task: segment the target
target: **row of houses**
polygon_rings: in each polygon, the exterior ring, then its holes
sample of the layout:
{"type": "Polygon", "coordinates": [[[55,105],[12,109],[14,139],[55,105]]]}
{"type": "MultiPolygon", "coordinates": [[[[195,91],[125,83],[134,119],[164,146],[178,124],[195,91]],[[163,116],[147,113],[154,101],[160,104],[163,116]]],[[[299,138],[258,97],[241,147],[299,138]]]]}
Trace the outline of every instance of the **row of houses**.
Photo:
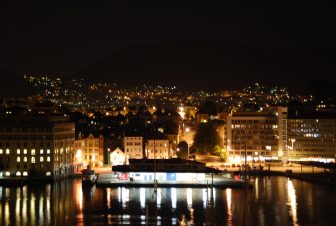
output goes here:
{"type": "Polygon", "coordinates": [[[94,167],[102,166],[106,162],[110,163],[112,165],[116,165],[127,164],[129,159],[141,159],[145,158],[150,159],[167,159],[171,158],[174,154],[172,147],[172,143],[169,139],[162,135],[150,138],[145,141],[144,140],[143,136],[134,134],[125,134],[124,139],[124,143],[123,147],[118,147],[112,151],[109,147],[104,151],[104,146],[103,136],[95,137],[91,134],[86,138],[78,139],[74,141],[75,155],[74,161],[76,166],[83,166],[90,165],[94,167]],[[104,158],[104,152],[107,151],[107,162],[104,158]]]}

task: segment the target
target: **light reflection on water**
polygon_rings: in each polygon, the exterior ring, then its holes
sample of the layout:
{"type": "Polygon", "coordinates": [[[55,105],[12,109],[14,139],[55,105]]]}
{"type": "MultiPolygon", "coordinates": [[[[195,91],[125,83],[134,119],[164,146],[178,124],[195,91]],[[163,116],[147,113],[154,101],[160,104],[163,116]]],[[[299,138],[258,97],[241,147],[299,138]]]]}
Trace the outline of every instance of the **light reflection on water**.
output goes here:
{"type": "Polygon", "coordinates": [[[329,188],[295,180],[290,180],[284,177],[254,178],[254,189],[248,191],[244,189],[158,188],[156,195],[153,188],[82,188],[80,179],[70,179],[51,184],[40,184],[17,188],[13,187],[9,188],[0,187],[0,225],[146,225],[146,220],[151,225],[179,225],[204,225],[208,224],[233,226],[238,225],[246,225],[246,221],[251,225],[294,225],[333,225],[334,215],[334,206],[336,202],[336,190],[329,188]],[[245,213],[248,208],[249,214],[245,213]],[[148,216],[145,214],[148,209],[148,216]]]}

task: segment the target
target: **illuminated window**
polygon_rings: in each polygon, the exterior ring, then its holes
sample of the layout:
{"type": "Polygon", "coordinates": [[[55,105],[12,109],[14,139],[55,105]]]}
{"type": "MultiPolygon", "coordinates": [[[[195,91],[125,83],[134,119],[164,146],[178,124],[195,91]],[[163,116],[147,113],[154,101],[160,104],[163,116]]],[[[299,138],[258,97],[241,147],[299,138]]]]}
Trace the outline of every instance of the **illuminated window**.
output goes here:
{"type": "Polygon", "coordinates": [[[10,176],[10,172],[8,170],[5,174],[5,176],[10,176]]]}
{"type": "Polygon", "coordinates": [[[50,149],[47,149],[47,154],[50,154],[50,149]]]}
{"type": "Polygon", "coordinates": [[[47,157],[47,162],[50,162],[50,156],[47,157]]]}
{"type": "Polygon", "coordinates": [[[35,163],[35,157],[33,157],[35,156],[31,157],[31,163],[35,163]]]}
{"type": "Polygon", "coordinates": [[[28,176],[28,174],[25,170],[23,173],[23,176],[28,176]]]}
{"type": "Polygon", "coordinates": [[[20,149],[17,149],[17,154],[20,154],[20,149]]]}
{"type": "Polygon", "coordinates": [[[17,171],[19,172],[16,172],[16,176],[21,176],[21,172],[17,171]]]}
{"type": "Polygon", "coordinates": [[[26,162],[27,162],[27,157],[25,157],[27,156],[23,157],[23,161],[26,162]]]}
{"type": "Polygon", "coordinates": [[[3,150],[1,148],[0,150],[0,154],[3,154],[3,150]]]}
{"type": "Polygon", "coordinates": [[[25,154],[27,154],[27,149],[24,149],[23,152],[25,154]]]}
{"type": "Polygon", "coordinates": [[[31,149],[31,155],[35,155],[35,149],[31,149]]]}
{"type": "Polygon", "coordinates": [[[43,149],[40,149],[40,154],[43,154],[43,149]]]}
{"type": "Polygon", "coordinates": [[[47,171],[49,172],[46,172],[46,176],[51,176],[51,172],[47,171]]]}
{"type": "Polygon", "coordinates": [[[6,154],[10,154],[10,149],[7,148],[6,150],[6,154]]]}
{"type": "Polygon", "coordinates": [[[20,162],[21,160],[19,156],[17,158],[17,162],[20,162]]]}
{"type": "Polygon", "coordinates": [[[40,160],[41,163],[42,161],[43,163],[44,159],[41,155],[40,160]]]}

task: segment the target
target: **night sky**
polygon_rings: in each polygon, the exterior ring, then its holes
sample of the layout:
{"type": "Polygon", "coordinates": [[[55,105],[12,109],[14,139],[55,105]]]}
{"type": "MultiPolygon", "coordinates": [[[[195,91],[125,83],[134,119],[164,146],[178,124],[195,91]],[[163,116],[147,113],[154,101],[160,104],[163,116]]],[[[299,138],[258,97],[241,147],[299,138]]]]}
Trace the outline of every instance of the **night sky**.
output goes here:
{"type": "Polygon", "coordinates": [[[335,36],[334,10],[332,6],[315,1],[312,3],[304,2],[300,4],[295,1],[246,1],[174,1],[97,1],[93,0],[69,1],[37,1],[31,2],[12,0],[6,0],[0,2],[0,67],[17,74],[56,75],[67,77],[83,76],[90,79],[112,81],[127,86],[144,83],[151,84],[176,85],[189,89],[215,90],[241,87],[255,81],[259,81],[271,85],[284,85],[296,90],[305,90],[314,78],[335,82],[335,36]]]}

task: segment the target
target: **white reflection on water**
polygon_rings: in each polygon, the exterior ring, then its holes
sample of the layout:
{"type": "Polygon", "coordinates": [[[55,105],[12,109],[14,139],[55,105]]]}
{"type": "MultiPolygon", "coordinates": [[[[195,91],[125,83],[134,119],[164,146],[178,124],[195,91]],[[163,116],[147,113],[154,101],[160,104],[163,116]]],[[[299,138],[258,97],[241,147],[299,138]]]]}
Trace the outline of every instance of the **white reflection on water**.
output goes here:
{"type": "Polygon", "coordinates": [[[161,205],[161,188],[158,188],[157,191],[157,206],[160,207],[161,205]]]}
{"type": "Polygon", "coordinates": [[[118,187],[118,201],[120,204],[121,200],[121,187],[118,187]]]}
{"type": "Polygon", "coordinates": [[[290,207],[290,214],[292,218],[293,224],[295,226],[299,226],[297,215],[297,207],[296,194],[294,186],[292,180],[288,179],[287,189],[288,191],[288,199],[290,207]]]}
{"type": "Polygon", "coordinates": [[[176,209],[177,196],[176,193],[176,188],[171,188],[171,194],[172,208],[175,209],[176,209]]]}
{"type": "Polygon", "coordinates": [[[141,208],[145,208],[146,195],[145,188],[140,188],[140,200],[141,208]]]}
{"type": "Polygon", "coordinates": [[[207,205],[207,201],[208,201],[207,197],[208,191],[207,193],[207,189],[203,188],[205,189],[202,189],[202,196],[203,204],[203,208],[206,209],[207,205]]]}
{"type": "Polygon", "coordinates": [[[226,189],[227,207],[227,212],[228,216],[227,223],[228,221],[228,226],[231,226],[232,224],[232,189],[226,189]]]}
{"type": "Polygon", "coordinates": [[[123,187],[121,191],[123,192],[121,192],[122,196],[122,204],[123,208],[126,208],[126,206],[129,201],[129,189],[123,187]]]}
{"type": "Polygon", "coordinates": [[[187,188],[187,203],[190,208],[192,205],[192,189],[191,188],[187,188]]]}

